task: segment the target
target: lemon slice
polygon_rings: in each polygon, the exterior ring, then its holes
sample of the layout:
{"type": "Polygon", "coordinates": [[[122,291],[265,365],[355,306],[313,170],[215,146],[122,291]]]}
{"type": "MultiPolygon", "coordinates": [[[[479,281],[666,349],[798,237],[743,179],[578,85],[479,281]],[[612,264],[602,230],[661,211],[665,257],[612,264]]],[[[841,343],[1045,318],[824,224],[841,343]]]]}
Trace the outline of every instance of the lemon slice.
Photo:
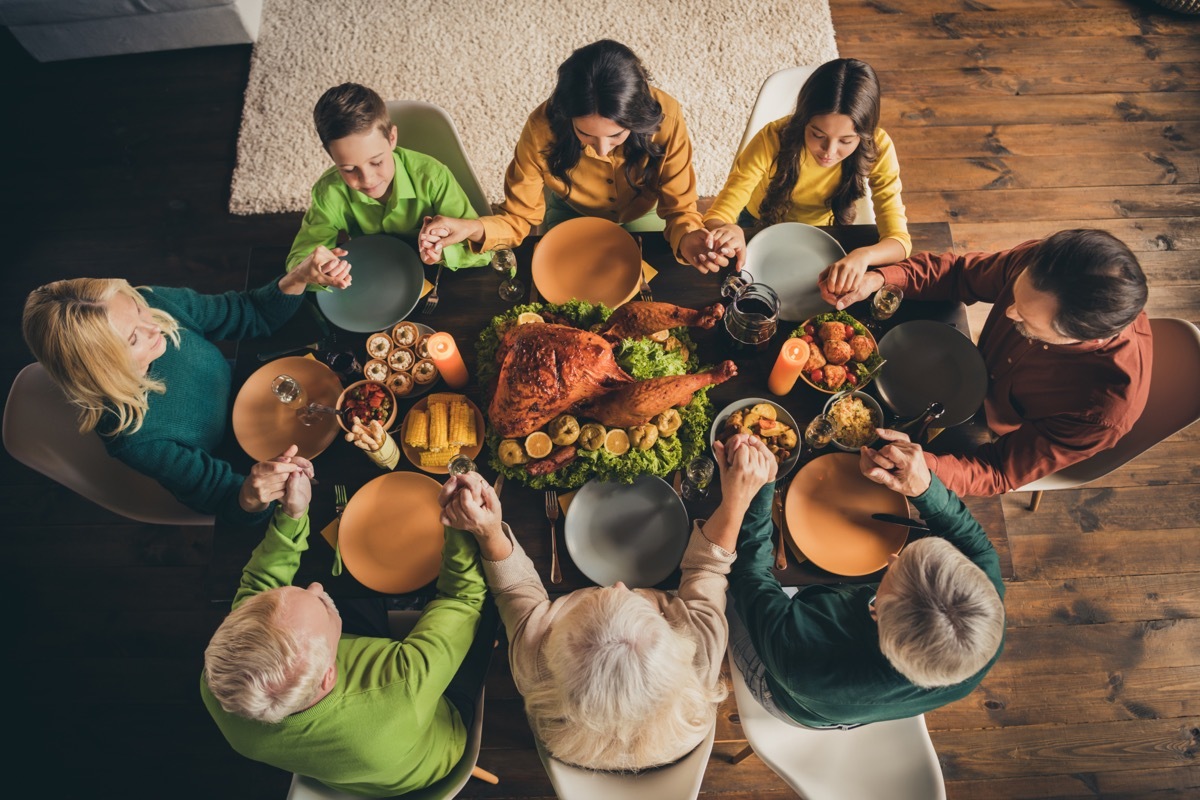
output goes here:
{"type": "Polygon", "coordinates": [[[648,338],[658,343],[666,343],[670,335],[670,329],[666,329],[649,334],[648,338]]]}
{"type": "Polygon", "coordinates": [[[604,441],[604,446],[607,451],[614,455],[620,456],[626,454],[630,448],[630,441],[628,435],[624,429],[613,429],[608,432],[604,441]]]}
{"type": "Polygon", "coordinates": [[[524,312],[517,316],[517,324],[521,325],[533,323],[543,323],[544,321],[543,317],[534,312],[524,312]]]}
{"type": "Polygon", "coordinates": [[[532,458],[542,458],[548,456],[553,448],[553,444],[549,435],[542,431],[538,431],[529,435],[525,440],[525,449],[527,454],[532,458]]]}

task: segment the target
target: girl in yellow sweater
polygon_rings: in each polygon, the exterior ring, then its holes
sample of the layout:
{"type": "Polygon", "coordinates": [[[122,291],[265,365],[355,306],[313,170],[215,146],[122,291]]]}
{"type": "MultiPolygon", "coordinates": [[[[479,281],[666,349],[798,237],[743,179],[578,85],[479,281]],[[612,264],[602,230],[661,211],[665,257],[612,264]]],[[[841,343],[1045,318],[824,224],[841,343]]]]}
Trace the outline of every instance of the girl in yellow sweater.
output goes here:
{"type": "Polygon", "coordinates": [[[739,270],[745,259],[745,237],[742,227],[765,226],[791,220],[814,225],[853,224],[855,217],[855,202],[865,195],[869,185],[880,237],[878,244],[853,250],[822,273],[821,282],[830,294],[843,294],[872,266],[894,263],[906,257],[911,250],[896,154],[890,137],[879,127],[880,91],[875,71],[866,63],[855,59],[838,59],[819,66],[800,89],[795,113],[765,125],[739,154],[724,187],[703,219],[712,236],[711,249],[735,253],[739,270]]]}

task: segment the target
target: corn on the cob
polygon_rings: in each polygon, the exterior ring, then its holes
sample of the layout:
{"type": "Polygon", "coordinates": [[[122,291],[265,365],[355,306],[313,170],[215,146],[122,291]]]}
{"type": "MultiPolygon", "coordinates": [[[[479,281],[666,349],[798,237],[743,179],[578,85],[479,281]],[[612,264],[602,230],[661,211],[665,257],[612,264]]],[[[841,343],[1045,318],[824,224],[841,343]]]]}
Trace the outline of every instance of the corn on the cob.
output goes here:
{"type": "Polygon", "coordinates": [[[472,428],[473,428],[474,414],[465,401],[456,401],[449,404],[449,423],[448,440],[450,445],[473,447],[475,443],[475,439],[472,428]]]}
{"type": "Polygon", "coordinates": [[[428,403],[429,423],[428,450],[437,451],[445,450],[448,446],[448,411],[446,403],[428,403]]]}
{"type": "Polygon", "coordinates": [[[419,452],[421,466],[426,467],[438,467],[447,466],[452,458],[459,453],[459,447],[449,447],[439,451],[425,450],[419,452]]]}
{"type": "Polygon", "coordinates": [[[457,393],[443,392],[436,392],[428,395],[427,400],[427,404],[461,402],[465,400],[465,396],[457,393]]]}
{"type": "Polygon", "coordinates": [[[405,433],[405,443],[409,446],[419,450],[428,447],[429,417],[426,412],[414,410],[408,415],[408,423],[405,433]]]}

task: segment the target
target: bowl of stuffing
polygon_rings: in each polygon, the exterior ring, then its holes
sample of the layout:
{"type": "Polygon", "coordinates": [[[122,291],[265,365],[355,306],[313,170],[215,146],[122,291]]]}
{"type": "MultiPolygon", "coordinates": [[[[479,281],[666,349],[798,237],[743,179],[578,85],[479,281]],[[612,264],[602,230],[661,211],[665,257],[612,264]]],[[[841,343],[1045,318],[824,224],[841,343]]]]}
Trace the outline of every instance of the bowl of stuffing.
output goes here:
{"type": "Polygon", "coordinates": [[[845,391],[833,396],[825,405],[824,412],[833,421],[834,433],[832,441],[835,447],[848,452],[857,452],[860,447],[873,445],[878,439],[876,428],[881,427],[884,419],[881,407],[875,398],[861,391],[845,391]]]}

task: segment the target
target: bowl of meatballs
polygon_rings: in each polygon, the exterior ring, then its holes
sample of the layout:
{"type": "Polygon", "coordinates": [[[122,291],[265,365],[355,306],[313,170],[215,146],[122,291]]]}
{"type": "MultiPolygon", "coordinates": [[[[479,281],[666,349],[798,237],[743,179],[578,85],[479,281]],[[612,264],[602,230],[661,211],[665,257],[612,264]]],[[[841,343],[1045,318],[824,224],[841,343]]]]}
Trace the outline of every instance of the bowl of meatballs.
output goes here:
{"type": "Polygon", "coordinates": [[[844,391],[861,389],[871,380],[874,370],[882,361],[874,336],[864,325],[846,312],[840,311],[819,315],[806,321],[792,333],[793,337],[799,338],[809,344],[809,356],[800,378],[806,384],[823,393],[834,394],[844,391]]]}

